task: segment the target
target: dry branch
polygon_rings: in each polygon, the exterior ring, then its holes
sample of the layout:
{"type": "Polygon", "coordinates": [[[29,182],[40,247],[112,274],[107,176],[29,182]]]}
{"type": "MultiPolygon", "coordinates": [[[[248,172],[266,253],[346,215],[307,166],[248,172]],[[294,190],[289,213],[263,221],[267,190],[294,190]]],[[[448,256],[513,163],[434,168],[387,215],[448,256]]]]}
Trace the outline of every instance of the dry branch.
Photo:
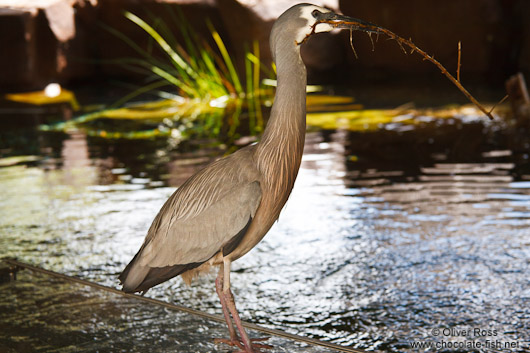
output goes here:
{"type": "Polygon", "coordinates": [[[350,45],[352,50],[354,54],[356,59],[358,59],[358,56],[355,49],[353,45],[353,28],[350,28],[350,45]]]}
{"type": "Polygon", "coordinates": [[[458,51],[457,68],[457,81],[460,82],[460,77],[461,59],[461,41],[459,41],[458,44],[458,51]]]}
{"type": "MultiPolygon", "coordinates": [[[[461,48],[459,43],[458,59],[457,78],[451,75],[443,65],[432,56],[428,54],[423,50],[418,47],[409,39],[408,40],[399,36],[391,31],[382,27],[362,21],[347,21],[349,22],[326,20],[319,23],[326,23],[338,28],[350,27],[350,41],[351,39],[351,31],[356,30],[364,31],[370,34],[375,33],[378,35],[381,33],[396,41],[402,50],[407,54],[406,50],[404,48],[405,45],[411,49],[411,53],[416,52],[422,56],[424,61],[425,60],[429,61],[439,68],[442,74],[446,76],[461,92],[487,116],[492,120],[495,120],[492,114],[492,110],[488,111],[464,88],[460,82],[460,70],[461,48]]],[[[494,107],[506,99],[506,97],[494,106],[494,107]]]]}

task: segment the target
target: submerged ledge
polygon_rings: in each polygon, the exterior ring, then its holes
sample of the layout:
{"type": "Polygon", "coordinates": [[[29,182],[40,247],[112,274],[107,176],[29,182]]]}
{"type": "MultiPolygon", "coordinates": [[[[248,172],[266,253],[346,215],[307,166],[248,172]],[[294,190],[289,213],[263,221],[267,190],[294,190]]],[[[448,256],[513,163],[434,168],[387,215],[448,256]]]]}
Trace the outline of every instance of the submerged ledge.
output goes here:
{"type": "MultiPolygon", "coordinates": [[[[214,338],[226,338],[228,333],[222,316],[202,312],[152,298],[124,293],[114,288],[104,286],[75,277],[50,271],[11,259],[3,259],[4,263],[20,271],[16,275],[17,279],[2,285],[3,295],[0,301],[0,310],[5,313],[0,320],[3,333],[0,337],[0,351],[39,351],[53,348],[55,352],[112,351],[143,352],[185,351],[206,352],[231,352],[233,348],[212,343],[214,338]]],[[[362,353],[362,351],[259,326],[244,321],[250,337],[270,336],[268,342],[275,347],[267,352],[317,352],[322,353],[345,352],[362,353]]]]}

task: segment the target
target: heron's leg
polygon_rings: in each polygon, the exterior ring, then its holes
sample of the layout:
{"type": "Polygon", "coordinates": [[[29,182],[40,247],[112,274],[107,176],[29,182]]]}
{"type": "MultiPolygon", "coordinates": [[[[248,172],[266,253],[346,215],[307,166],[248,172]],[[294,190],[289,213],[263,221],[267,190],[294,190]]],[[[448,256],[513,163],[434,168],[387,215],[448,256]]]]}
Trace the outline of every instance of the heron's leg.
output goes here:
{"type": "MultiPolygon", "coordinates": [[[[237,335],[235,330],[227,307],[225,298],[223,294],[223,285],[224,265],[221,263],[218,275],[215,282],[216,288],[217,293],[221,303],[224,316],[230,335],[230,342],[239,342],[237,335]]],[[[227,343],[226,340],[218,339],[217,341],[227,343]]]]}
{"type": "Polygon", "coordinates": [[[233,346],[237,346],[240,350],[236,353],[258,353],[262,351],[259,349],[269,349],[274,347],[266,344],[252,343],[269,339],[269,337],[249,339],[249,338],[244,329],[236,308],[234,298],[230,288],[230,261],[225,260],[221,266],[216,281],[216,289],[223,307],[223,313],[229,329],[231,338],[229,339],[215,339],[214,343],[224,343],[233,346]],[[232,315],[237,328],[241,336],[241,339],[238,338],[232,323],[230,315],[232,315]]]}
{"type": "Polygon", "coordinates": [[[223,260],[223,265],[222,269],[224,273],[223,276],[223,295],[227,306],[234,320],[236,326],[240,334],[241,339],[245,348],[247,352],[252,353],[253,351],[251,343],[247,334],[241,322],[239,315],[235,306],[235,301],[232,293],[230,287],[230,269],[231,261],[225,258],[223,260]]]}

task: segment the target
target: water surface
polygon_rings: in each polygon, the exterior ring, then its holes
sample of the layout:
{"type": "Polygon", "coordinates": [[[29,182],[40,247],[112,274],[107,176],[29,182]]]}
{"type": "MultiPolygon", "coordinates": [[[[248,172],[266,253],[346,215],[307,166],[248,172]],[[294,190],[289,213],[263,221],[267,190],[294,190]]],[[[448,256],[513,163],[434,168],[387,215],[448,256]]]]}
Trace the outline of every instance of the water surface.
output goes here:
{"type": "MultiPolygon", "coordinates": [[[[495,340],[518,343],[516,349],[486,348],[477,351],[524,351],[530,340],[530,194],[529,135],[523,130],[510,130],[475,119],[448,119],[441,121],[426,118],[424,123],[407,127],[397,122],[372,132],[322,131],[308,132],[302,166],[293,193],[275,226],[257,247],[233,265],[232,286],[242,318],[262,325],[367,350],[403,352],[412,350],[410,341],[451,342],[485,341],[488,337],[433,336],[433,328],[496,330],[495,340]]],[[[167,139],[139,140],[108,140],[86,136],[81,130],[65,134],[37,132],[35,125],[47,118],[36,114],[1,121],[0,148],[4,156],[31,155],[36,157],[4,164],[0,171],[0,256],[10,256],[45,268],[117,287],[117,276],[140,247],[152,219],[175,188],[196,170],[225,153],[224,147],[214,147],[205,140],[178,145],[167,139]]],[[[214,274],[199,279],[189,288],[177,278],[152,289],[147,295],[213,313],[222,313],[213,287],[214,274]]]]}

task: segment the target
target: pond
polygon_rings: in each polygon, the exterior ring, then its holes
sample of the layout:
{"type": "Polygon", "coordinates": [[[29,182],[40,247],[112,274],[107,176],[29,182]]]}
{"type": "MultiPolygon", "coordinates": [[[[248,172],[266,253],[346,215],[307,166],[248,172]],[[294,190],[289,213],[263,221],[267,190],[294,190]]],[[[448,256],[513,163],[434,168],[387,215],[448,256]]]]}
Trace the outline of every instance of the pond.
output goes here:
{"type": "MultiPolygon", "coordinates": [[[[266,326],[366,350],[399,352],[414,351],[413,342],[484,342],[481,351],[524,351],[530,340],[530,136],[525,129],[508,129],[501,123],[489,123],[479,116],[436,119],[425,116],[417,125],[401,124],[399,119],[371,131],[313,129],[307,134],[303,162],[293,193],[275,226],[257,247],[233,265],[232,287],[243,319],[266,326]],[[457,333],[472,329],[495,331],[494,337],[466,337],[457,333]],[[487,340],[502,342],[502,347],[485,346],[487,340]],[[504,348],[505,341],[518,345],[513,349],[504,348]]],[[[195,171],[225,153],[227,146],[219,146],[206,141],[191,141],[179,144],[167,137],[138,140],[110,139],[88,136],[81,130],[63,132],[41,132],[36,127],[48,119],[48,112],[35,111],[23,114],[3,114],[0,124],[0,151],[3,156],[19,156],[0,159],[0,257],[8,257],[118,288],[117,276],[140,247],[152,219],[175,188],[195,171]]],[[[190,288],[177,278],[151,289],[147,295],[211,313],[222,313],[214,288],[214,275],[197,279],[190,288]]]]}

